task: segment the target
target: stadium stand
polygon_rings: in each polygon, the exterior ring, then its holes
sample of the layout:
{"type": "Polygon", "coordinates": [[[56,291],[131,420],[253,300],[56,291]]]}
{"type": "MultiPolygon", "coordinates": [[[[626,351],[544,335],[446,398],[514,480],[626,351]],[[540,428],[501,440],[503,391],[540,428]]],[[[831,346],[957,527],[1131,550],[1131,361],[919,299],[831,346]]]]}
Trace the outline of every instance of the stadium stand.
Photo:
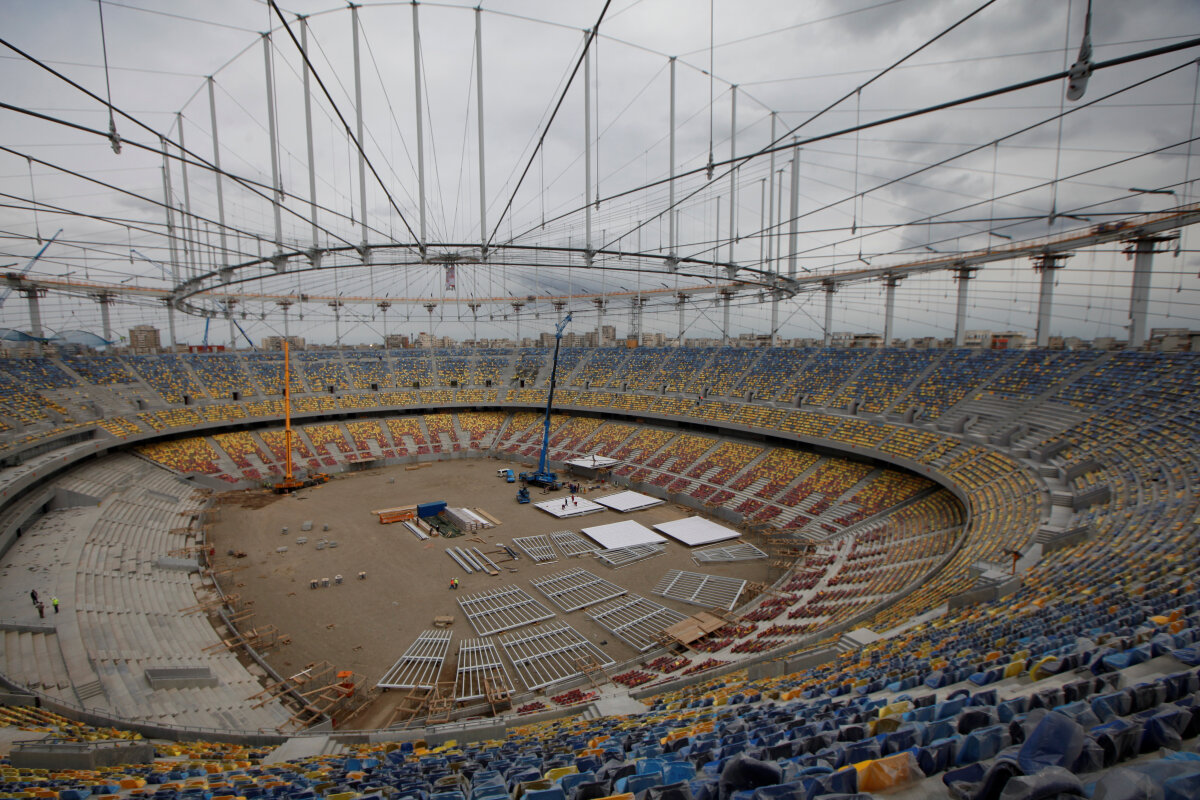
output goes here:
{"type": "MultiPolygon", "coordinates": [[[[1013,450],[926,424],[885,423],[745,402],[713,402],[602,390],[625,367],[624,354],[585,362],[563,404],[603,412],[703,422],[704,435],[632,422],[555,415],[555,439],[574,448],[614,450],[626,477],[704,482],[711,501],[732,508],[752,499],[799,516],[766,516],[767,527],[812,535],[765,537],[798,550],[779,580],[685,656],[658,653],[613,671],[622,691],[644,702],[645,712],[563,717],[509,727],[502,740],[474,740],[466,730],[448,744],[346,740],[346,751],[258,769],[263,752],[214,741],[160,746],[161,762],[87,777],[4,768],[3,796],[83,800],[70,791],[117,795],[163,783],[178,796],[186,787],[241,797],[307,796],[346,800],[422,792],[488,799],[551,792],[556,800],[589,800],[614,794],[752,800],[907,790],[922,797],[1017,797],[1075,796],[1138,797],[1129,786],[1151,787],[1165,797],[1191,797],[1200,775],[1194,753],[1200,718],[1193,710],[1200,685],[1200,593],[1195,589],[1200,473],[1200,360],[1190,354],[943,351],[914,359],[884,351],[850,357],[831,351],[712,353],[706,362],[742,364],[745,378],[723,396],[792,399],[802,394],[819,406],[859,399],[878,410],[919,405],[931,421],[997,400],[1033,409],[1074,409],[1066,430],[1035,429],[1013,450]],[[794,435],[840,450],[894,455],[950,487],[958,499],[921,477],[873,464],[781,446],[794,435]],[[1004,597],[974,596],[1015,548],[1024,556],[1004,597]],[[776,437],[770,446],[712,438],[725,423],[776,437]],[[1042,525],[1085,528],[1087,539],[1054,548],[1042,525]],[[1069,502],[1097,488],[1108,497],[1075,509],[1069,502]],[[790,363],[793,374],[775,377],[769,364],[790,363]],[[180,758],[209,766],[190,777],[180,758]]],[[[107,703],[133,707],[146,691],[119,662],[147,663],[159,653],[137,611],[123,619],[113,611],[142,596],[194,597],[186,580],[148,592],[146,564],[123,563],[109,541],[174,543],[158,523],[110,527],[187,507],[186,489],[170,475],[113,490],[99,465],[66,487],[115,497],[75,561],[80,640],[107,703]]],[[[259,436],[278,461],[278,431],[263,432],[204,436],[134,445],[138,454],[174,470],[219,474],[221,459],[262,458],[259,436]]],[[[145,718],[237,731],[273,729],[282,721],[274,710],[252,719],[242,699],[258,686],[230,672],[239,697],[198,694],[174,707],[145,705],[145,718]]],[[[81,681],[51,658],[45,635],[5,631],[4,674],[47,696],[75,691],[81,681]]],[[[465,439],[503,429],[497,449],[537,447],[540,415],[516,410],[444,417],[465,439]]],[[[104,428],[130,437],[229,421],[223,413],[179,408],[133,414],[104,428]]],[[[44,711],[0,706],[3,719],[80,739],[110,735],[44,711]]],[[[395,444],[429,445],[424,432],[436,414],[386,419],[395,444]]],[[[370,419],[309,427],[330,429],[358,454],[370,419]]],[[[72,388],[74,379],[51,362],[27,370],[43,374],[40,391],[72,388]]],[[[568,690],[518,705],[530,713],[578,699],[568,690]]],[[[191,368],[219,393],[230,390],[209,366],[191,368]]],[[[6,431],[4,441],[27,446],[40,434],[6,431]]],[[[271,408],[252,399],[238,404],[251,418],[271,408]]],[[[440,392],[421,392],[413,405],[439,402],[440,392]]],[[[135,456],[117,456],[142,469],[155,469],[135,456]]],[[[48,420],[46,398],[29,392],[48,420]]],[[[101,376],[87,391],[107,392],[101,376]]],[[[69,368],[87,382],[94,373],[69,368]]]]}
{"type": "MultiPolygon", "coordinates": [[[[230,398],[235,391],[246,398],[255,393],[251,378],[246,373],[238,356],[229,354],[188,355],[186,362],[205,387],[208,395],[214,398],[230,398]]],[[[278,365],[266,360],[263,353],[247,360],[254,370],[258,370],[259,380],[265,382],[263,387],[280,386],[282,373],[282,356],[280,356],[278,365]]],[[[277,387],[271,394],[282,394],[277,387]]]]}
{"type": "Polygon", "coordinates": [[[137,374],[160,394],[163,400],[168,403],[182,403],[185,396],[193,397],[198,399],[208,396],[192,378],[179,357],[174,355],[164,355],[158,356],[142,355],[140,356],[127,356],[126,360],[137,374]]]}

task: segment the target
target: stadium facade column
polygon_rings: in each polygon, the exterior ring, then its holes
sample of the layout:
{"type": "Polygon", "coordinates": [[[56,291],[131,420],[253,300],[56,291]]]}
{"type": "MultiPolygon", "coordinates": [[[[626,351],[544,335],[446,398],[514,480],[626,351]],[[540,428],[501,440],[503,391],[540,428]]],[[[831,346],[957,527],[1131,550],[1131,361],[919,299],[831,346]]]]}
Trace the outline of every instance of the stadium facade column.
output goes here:
{"type": "MultiPolygon", "coordinates": [[[[175,233],[169,160],[168,158],[166,140],[160,137],[160,145],[163,157],[163,165],[162,169],[164,198],[164,209],[166,213],[168,243],[173,276],[177,276],[172,287],[178,286],[178,251],[175,233]]],[[[172,351],[177,345],[174,316],[175,308],[172,298],[166,298],[167,305],[168,325],[172,351]]],[[[226,258],[224,247],[224,226],[222,221],[221,229],[222,258],[226,258]]],[[[215,170],[218,174],[217,180],[220,187],[219,164],[215,170]]],[[[216,135],[214,127],[214,141],[216,135]]]]}
{"type": "Polygon", "coordinates": [[[18,290],[26,297],[28,308],[31,335],[38,340],[34,344],[34,350],[39,356],[42,352],[42,339],[44,335],[40,313],[39,297],[46,295],[46,289],[39,287],[18,290]]]}
{"type": "Polygon", "coordinates": [[[836,282],[827,280],[822,283],[823,289],[825,293],[825,309],[823,343],[823,347],[830,347],[832,342],[833,312],[833,298],[837,288],[836,282]]]}
{"type": "MultiPolygon", "coordinates": [[[[192,231],[192,225],[196,223],[191,211],[190,198],[190,190],[187,165],[188,159],[185,142],[185,135],[182,112],[177,112],[176,116],[179,140],[181,179],[183,190],[183,211],[181,218],[183,233],[184,248],[191,274],[195,275],[198,271],[198,260],[199,234],[198,227],[193,238],[192,231]]],[[[173,265],[173,283],[178,284],[177,266],[173,265]]]]}
{"type": "Polygon", "coordinates": [[[1153,258],[1159,244],[1176,240],[1178,233],[1159,235],[1143,235],[1129,241],[1134,258],[1134,265],[1131,289],[1129,319],[1130,317],[1128,347],[1139,348],[1145,344],[1147,333],[1147,319],[1152,277],[1153,258]]]}
{"type": "Polygon", "coordinates": [[[418,199],[419,211],[419,237],[418,248],[423,258],[425,252],[426,236],[425,159],[424,161],[423,125],[422,77],[420,47],[420,37],[418,3],[414,1],[412,7],[413,50],[414,67],[415,113],[417,140],[418,199]]]}
{"type": "Polygon", "coordinates": [[[289,311],[292,304],[292,300],[286,299],[275,300],[276,304],[282,309],[284,336],[285,340],[290,340],[289,311]]]}
{"type": "MultiPolygon", "coordinates": [[[[484,259],[487,255],[487,242],[488,236],[486,218],[485,146],[484,131],[484,108],[482,34],[481,7],[475,6],[475,46],[476,80],[477,130],[478,157],[481,254],[484,259]]],[[[476,335],[475,341],[479,342],[476,335]]]]}
{"type": "Polygon", "coordinates": [[[722,344],[727,348],[730,344],[730,338],[729,333],[731,301],[736,292],[731,288],[727,287],[721,290],[721,295],[723,302],[722,344]]]}
{"type": "Polygon", "coordinates": [[[228,298],[225,302],[225,314],[229,324],[229,348],[231,351],[236,350],[236,323],[233,310],[237,300],[233,298],[228,298]]]}
{"type": "MultiPolygon", "coordinates": [[[[591,112],[592,107],[591,48],[587,47],[590,35],[590,29],[583,32],[585,49],[584,56],[584,129],[585,181],[584,201],[585,219],[585,263],[591,267],[593,258],[592,213],[592,154],[591,150],[592,138],[591,131],[592,127],[591,112]]],[[[600,331],[598,327],[597,336],[599,342],[600,331]]]]}
{"type": "Polygon", "coordinates": [[[520,322],[520,313],[522,309],[526,304],[525,301],[515,300],[511,302],[511,304],[514,313],[515,327],[515,339],[514,343],[516,347],[521,347],[520,322]]]}
{"type": "Polygon", "coordinates": [[[669,59],[669,197],[668,205],[669,239],[668,256],[673,259],[676,255],[677,217],[674,211],[675,207],[676,132],[676,58],[672,55],[669,59]]]}
{"type": "Polygon", "coordinates": [[[112,294],[105,292],[101,292],[92,296],[98,303],[100,307],[103,336],[106,341],[110,342],[114,341],[110,316],[110,306],[113,302],[113,298],[112,294]]]}
{"type": "Polygon", "coordinates": [[[278,137],[276,117],[270,34],[265,32],[262,36],[264,48],[265,76],[270,156],[272,171],[272,201],[276,251],[274,255],[277,259],[282,253],[282,230],[281,211],[282,197],[278,153],[278,137]]]}
{"type": "MultiPolygon", "coordinates": [[[[478,336],[478,312],[481,307],[481,304],[477,302],[469,302],[468,307],[471,311],[473,319],[472,333],[472,337],[477,349],[480,346],[478,336]]],[[[386,341],[386,332],[385,334],[385,343],[386,341]]]]}
{"type": "Polygon", "coordinates": [[[887,275],[885,278],[885,298],[883,343],[884,347],[890,347],[893,335],[894,312],[895,302],[895,290],[902,277],[895,275],[887,275]]]}
{"type": "Polygon", "coordinates": [[[736,155],[737,93],[738,88],[735,83],[731,88],[730,152],[730,158],[731,162],[729,174],[730,179],[729,192],[729,239],[727,260],[729,264],[734,264],[734,245],[737,234],[737,183],[738,169],[732,162],[736,155]]]}
{"type": "Polygon", "coordinates": [[[1036,346],[1043,349],[1048,345],[1049,331],[1052,320],[1054,277],[1055,271],[1062,268],[1066,259],[1072,256],[1068,253],[1044,253],[1033,258],[1035,271],[1040,273],[1040,286],[1036,325],[1036,346]]]}
{"type": "Polygon", "coordinates": [[[603,347],[603,321],[605,308],[607,301],[602,297],[597,297],[592,300],[597,310],[596,345],[596,347],[603,347]]]}
{"type": "Polygon", "coordinates": [[[954,347],[962,347],[965,339],[967,302],[968,294],[968,284],[977,268],[961,264],[954,271],[954,280],[958,281],[957,299],[954,334],[954,347]]]}
{"type": "Polygon", "coordinates": [[[350,3],[352,29],[352,49],[356,118],[356,132],[359,145],[358,170],[360,197],[360,216],[362,255],[365,264],[367,256],[368,231],[367,214],[365,153],[360,58],[358,5],[350,3]]]}
{"type": "Polygon", "coordinates": [[[676,346],[682,346],[685,329],[685,309],[688,297],[685,293],[681,292],[677,294],[676,304],[678,309],[678,337],[676,341],[676,346]]]}
{"type": "Polygon", "coordinates": [[[788,265],[788,277],[794,279],[797,272],[798,231],[799,174],[800,156],[801,149],[797,143],[799,138],[793,137],[794,144],[792,154],[790,184],[790,207],[788,225],[788,244],[789,248],[788,265]]]}
{"type": "MultiPolygon", "coordinates": [[[[313,267],[319,267],[319,235],[316,193],[315,154],[313,138],[313,131],[310,70],[308,60],[308,31],[307,16],[299,17],[300,27],[301,50],[304,57],[301,61],[304,98],[308,174],[310,199],[309,198],[312,247],[309,257],[313,267]]],[[[287,309],[285,306],[285,324],[287,309]]]]}
{"type": "Polygon", "coordinates": [[[772,111],[770,117],[771,122],[770,137],[772,147],[769,156],[769,173],[770,183],[768,195],[768,204],[766,222],[764,233],[766,237],[766,263],[771,271],[777,273],[775,266],[775,238],[773,230],[768,229],[775,221],[775,198],[777,174],[776,169],[776,154],[773,146],[776,138],[776,132],[777,114],[772,111]]]}
{"type": "MultiPolygon", "coordinates": [[[[213,152],[214,177],[217,201],[220,256],[218,260],[222,267],[228,266],[228,251],[227,247],[222,175],[220,156],[219,136],[215,106],[214,78],[208,75],[207,82],[213,152]]],[[[172,341],[173,347],[176,342],[172,341]]]]}

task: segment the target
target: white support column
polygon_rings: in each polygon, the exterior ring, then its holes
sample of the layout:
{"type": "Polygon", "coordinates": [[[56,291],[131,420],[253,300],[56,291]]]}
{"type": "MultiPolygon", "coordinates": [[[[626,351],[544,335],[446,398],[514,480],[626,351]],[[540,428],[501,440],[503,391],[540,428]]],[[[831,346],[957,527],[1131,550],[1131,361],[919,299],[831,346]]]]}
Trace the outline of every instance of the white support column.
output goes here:
{"type": "Polygon", "coordinates": [[[113,341],[114,339],[111,325],[110,312],[110,306],[113,301],[112,295],[104,292],[94,295],[100,307],[103,337],[107,341],[113,341]]]}
{"type": "Polygon", "coordinates": [[[423,258],[425,253],[426,231],[425,170],[424,158],[422,80],[418,3],[414,0],[412,4],[412,19],[415,97],[415,117],[417,133],[417,153],[419,220],[419,235],[418,248],[423,258]]]}
{"type": "Polygon", "coordinates": [[[358,5],[351,3],[350,6],[353,31],[352,46],[356,118],[356,134],[359,145],[358,167],[360,196],[360,218],[362,253],[364,265],[367,259],[368,226],[367,219],[365,148],[362,103],[362,93],[360,61],[358,5]]]}
{"type": "Polygon", "coordinates": [[[823,347],[830,347],[832,340],[833,316],[833,298],[837,288],[836,283],[831,281],[823,283],[823,289],[825,292],[825,310],[823,340],[823,347]]]}
{"type": "Polygon", "coordinates": [[[1147,337],[1147,320],[1152,276],[1153,258],[1159,244],[1168,241],[1174,241],[1178,234],[1156,236],[1152,235],[1138,237],[1131,242],[1134,256],[1134,264],[1130,300],[1129,348],[1139,348],[1144,345],[1147,337]]]}
{"type": "Polygon", "coordinates": [[[729,330],[730,322],[730,311],[732,298],[735,293],[733,289],[725,288],[721,293],[723,305],[722,340],[723,346],[729,347],[730,342],[729,330]]]}
{"type": "MultiPolygon", "coordinates": [[[[769,174],[770,178],[768,204],[766,223],[764,227],[764,233],[766,237],[766,268],[772,272],[777,273],[775,258],[777,251],[775,244],[775,232],[773,228],[768,230],[768,226],[773,226],[775,217],[776,167],[776,155],[773,148],[769,156],[769,174]]],[[[777,116],[773,111],[770,116],[771,122],[770,138],[773,144],[775,140],[777,116]]]]}
{"type": "Polygon", "coordinates": [[[669,227],[668,257],[672,259],[676,257],[677,229],[676,214],[674,210],[675,202],[676,139],[676,59],[673,55],[669,60],[670,89],[669,104],[669,201],[668,209],[669,227]]]}
{"type": "MultiPolygon", "coordinates": [[[[729,242],[727,260],[730,264],[734,263],[734,244],[737,233],[737,183],[738,169],[731,164],[730,168],[729,203],[729,242]]],[[[732,85],[731,90],[730,161],[736,157],[737,110],[737,85],[732,85]]]]}
{"type": "MultiPolygon", "coordinates": [[[[281,212],[282,196],[279,170],[276,117],[271,52],[270,33],[262,34],[265,67],[268,127],[272,175],[273,205],[275,233],[276,257],[282,253],[282,229],[281,212]]],[[[276,262],[276,269],[279,270],[281,265],[276,262]]]]}
{"type": "Polygon", "coordinates": [[[284,336],[285,341],[290,339],[289,312],[291,305],[293,304],[291,300],[287,299],[281,299],[276,301],[276,304],[282,309],[284,336]]]}
{"type": "Polygon", "coordinates": [[[685,310],[687,299],[687,295],[681,292],[677,294],[676,304],[678,311],[678,335],[675,344],[678,347],[683,345],[683,340],[685,329],[685,310]]]}
{"type": "Polygon", "coordinates": [[[476,302],[472,302],[467,304],[471,311],[473,320],[472,331],[472,337],[476,348],[479,348],[478,327],[478,312],[481,307],[481,304],[476,302]]]}
{"type": "Polygon", "coordinates": [[[778,330],[779,326],[779,315],[780,291],[774,288],[770,289],[771,305],[769,341],[771,347],[778,346],[779,342],[778,330]]]}
{"type": "Polygon", "coordinates": [[[790,209],[788,227],[788,242],[789,246],[788,267],[789,278],[795,278],[797,271],[798,227],[799,179],[800,149],[797,143],[793,148],[790,185],[790,209]]]}
{"type": "MultiPolygon", "coordinates": [[[[585,181],[584,206],[585,210],[585,263],[591,267],[593,256],[592,225],[592,157],[591,153],[592,127],[591,114],[592,106],[591,93],[591,60],[592,52],[590,48],[585,52],[584,61],[584,119],[585,181]]],[[[585,29],[584,34],[585,46],[591,32],[585,29]]]]}
{"type": "Polygon", "coordinates": [[[226,301],[226,316],[229,323],[229,342],[228,346],[229,350],[233,351],[237,349],[236,342],[236,326],[233,309],[236,302],[233,298],[226,301]]]}
{"type": "Polygon", "coordinates": [[[163,301],[166,307],[167,313],[169,339],[172,352],[175,350],[177,340],[174,313],[174,308],[170,297],[165,297],[163,301]]]}
{"type": "MultiPolygon", "coordinates": [[[[180,163],[184,202],[181,220],[184,231],[184,241],[192,276],[198,273],[198,260],[199,230],[193,238],[192,229],[194,222],[191,212],[186,148],[182,112],[176,112],[179,139],[180,163]]],[[[177,272],[174,276],[173,283],[178,284],[177,272]]]]}
{"type": "MultiPolygon", "coordinates": [[[[178,286],[178,251],[175,232],[171,182],[166,140],[160,137],[160,145],[163,156],[163,165],[162,169],[164,200],[164,209],[166,213],[168,242],[174,285],[178,286]]],[[[166,298],[172,350],[176,347],[174,316],[174,306],[172,298],[166,298]]],[[[224,231],[222,227],[222,242],[224,242],[224,231]]],[[[220,179],[218,174],[218,188],[220,185],[220,179]]]]}
{"type": "Polygon", "coordinates": [[[1071,254],[1059,253],[1047,253],[1034,257],[1034,270],[1040,274],[1040,283],[1036,327],[1036,347],[1045,348],[1048,344],[1049,332],[1052,321],[1053,293],[1055,278],[1055,272],[1065,266],[1063,263],[1071,254]]]}
{"type": "MultiPolygon", "coordinates": [[[[27,300],[30,325],[30,332],[33,337],[40,339],[44,336],[40,314],[39,297],[45,294],[45,290],[40,288],[21,289],[27,300]]],[[[40,342],[35,346],[40,354],[40,342]]]]}
{"type": "Polygon", "coordinates": [[[387,314],[392,304],[386,300],[377,302],[376,305],[380,310],[383,334],[383,344],[385,348],[387,347],[388,333],[388,327],[387,314]]]}
{"type": "Polygon", "coordinates": [[[894,275],[889,275],[885,277],[885,298],[884,321],[884,347],[890,347],[893,336],[894,310],[895,304],[895,291],[901,277],[894,275]]]}
{"type": "MultiPolygon", "coordinates": [[[[223,195],[222,173],[220,163],[220,152],[216,111],[215,106],[214,79],[209,75],[207,82],[210,110],[211,130],[213,150],[214,178],[216,186],[217,205],[218,209],[219,239],[221,253],[219,263],[223,266],[228,266],[229,258],[226,237],[226,231],[223,195]]],[[[175,259],[173,254],[173,264],[175,259]]],[[[167,201],[170,204],[169,197],[167,201]]]]}
{"type": "Polygon", "coordinates": [[[333,309],[335,321],[335,347],[340,350],[341,346],[340,321],[340,310],[344,303],[338,299],[333,300],[327,304],[333,309]]]}
{"type": "Polygon", "coordinates": [[[483,60],[481,24],[481,8],[477,6],[475,10],[476,99],[477,111],[477,127],[479,187],[480,223],[480,234],[483,251],[482,255],[486,258],[486,247],[488,235],[486,220],[486,202],[484,124],[483,60]]]}
{"type": "Polygon", "coordinates": [[[306,58],[302,60],[302,77],[303,81],[309,187],[310,199],[310,219],[312,231],[312,249],[310,259],[314,267],[319,267],[320,253],[316,190],[315,154],[313,136],[312,107],[310,85],[310,72],[307,59],[308,45],[308,26],[306,17],[300,17],[301,49],[306,58]]]}
{"type": "Polygon", "coordinates": [[[954,274],[954,278],[958,283],[954,338],[954,347],[962,347],[965,341],[966,319],[968,292],[968,285],[976,268],[963,265],[957,268],[954,274]]]}
{"type": "Polygon", "coordinates": [[[603,346],[603,321],[606,302],[605,298],[594,298],[592,302],[595,304],[597,311],[596,344],[598,348],[603,346]]]}

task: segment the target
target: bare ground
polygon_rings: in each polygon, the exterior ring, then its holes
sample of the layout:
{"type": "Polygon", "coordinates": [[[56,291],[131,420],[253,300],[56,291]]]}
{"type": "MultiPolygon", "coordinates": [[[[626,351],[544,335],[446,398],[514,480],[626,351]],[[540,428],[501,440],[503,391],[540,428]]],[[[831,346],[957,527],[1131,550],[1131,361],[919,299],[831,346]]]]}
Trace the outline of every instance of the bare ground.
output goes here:
{"type": "MultiPolygon", "coordinates": [[[[765,560],[697,567],[684,546],[669,540],[665,554],[615,571],[587,557],[537,565],[526,558],[501,564],[501,575],[466,574],[444,551],[448,545],[477,546],[499,563],[498,544],[523,536],[569,530],[632,519],[646,526],[691,515],[691,510],[668,504],[625,515],[610,510],[561,521],[533,507],[515,503],[516,486],[496,476],[496,470],[509,462],[486,458],[438,462],[414,471],[397,466],[337,477],[331,483],[284,496],[242,491],[223,496],[209,537],[217,552],[216,569],[232,569],[220,578],[225,592],[237,592],[255,613],[248,625],[274,625],[292,641],[268,653],[266,659],[285,677],[321,660],[358,673],[364,689],[372,688],[422,630],[432,629],[434,616],[453,615],[453,642],[441,678],[452,681],[458,641],[478,637],[456,603],[458,597],[516,583],[552,610],[556,610],[530,583],[528,579],[580,566],[625,588],[688,614],[702,609],[652,595],[651,589],[666,570],[675,568],[763,581],[768,576],[765,560]],[[502,522],[499,526],[462,537],[421,542],[401,524],[380,525],[371,510],[440,499],[455,507],[481,508],[502,522]],[[326,589],[310,589],[310,581],[340,575],[345,582],[326,589]],[[451,578],[461,581],[457,593],[448,589],[451,578]],[[338,545],[316,550],[321,538],[338,545]],[[313,530],[301,532],[303,521],[312,521],[313,530]],[[244,551],[244,558],[229,557],[227,551],[244,551]]],[[[620,663],[637,653],[579,611],[559,616],[620,663]]],[[[365,728],[387,724],[400,693],[384,693],[353,719],[354,727],[365,728]]],[[[606,485],[588,493],[592,497],[618,490],[606,485]]],[[[534,503],[548,498],[531,488],[534,503]]]]}

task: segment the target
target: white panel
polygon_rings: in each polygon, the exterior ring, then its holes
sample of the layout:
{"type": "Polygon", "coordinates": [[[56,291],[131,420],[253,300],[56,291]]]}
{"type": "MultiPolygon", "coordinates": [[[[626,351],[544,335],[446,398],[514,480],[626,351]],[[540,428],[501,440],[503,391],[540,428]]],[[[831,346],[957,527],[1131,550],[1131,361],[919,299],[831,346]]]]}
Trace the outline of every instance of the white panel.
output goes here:
{"type": "Polygon", "coordinates": [[[583,498],[577,496],[573,497],[562,497],[557,499],[535,503],[535,507],[558,518],[565,518],[604,511],[605,507],[583,498]]]}
{"type": "Polygon", "coordinates": [[[610,467],[620,462],[616,459],[600,456],[590,455],[585,457],[571,460],[565,462],[569,465],[585,468],[598,469],[610,467]]]}
{"type": "Polygon", "coordinates": [[[625,491],[597,498],[596,502],[619,512],[627,512],[639,510],[663,504],[664,500],[647,495],[631,491],[625,491]]]}
{"type": "Polygon", "coordinates": [[[740,534],[736,531],[727,528],[702,517],[694,516],[678,520],[652,525],[655,529],[690,547],[738,538],[740,534]]]}
{"type": "Polygon", "coordinates": [[[623,548],[641,544],[649,544],[665,542],[665,538],[655,533],[648,528],[632,520],[581,529],[583,533],[606,549],[623,548]]]}

